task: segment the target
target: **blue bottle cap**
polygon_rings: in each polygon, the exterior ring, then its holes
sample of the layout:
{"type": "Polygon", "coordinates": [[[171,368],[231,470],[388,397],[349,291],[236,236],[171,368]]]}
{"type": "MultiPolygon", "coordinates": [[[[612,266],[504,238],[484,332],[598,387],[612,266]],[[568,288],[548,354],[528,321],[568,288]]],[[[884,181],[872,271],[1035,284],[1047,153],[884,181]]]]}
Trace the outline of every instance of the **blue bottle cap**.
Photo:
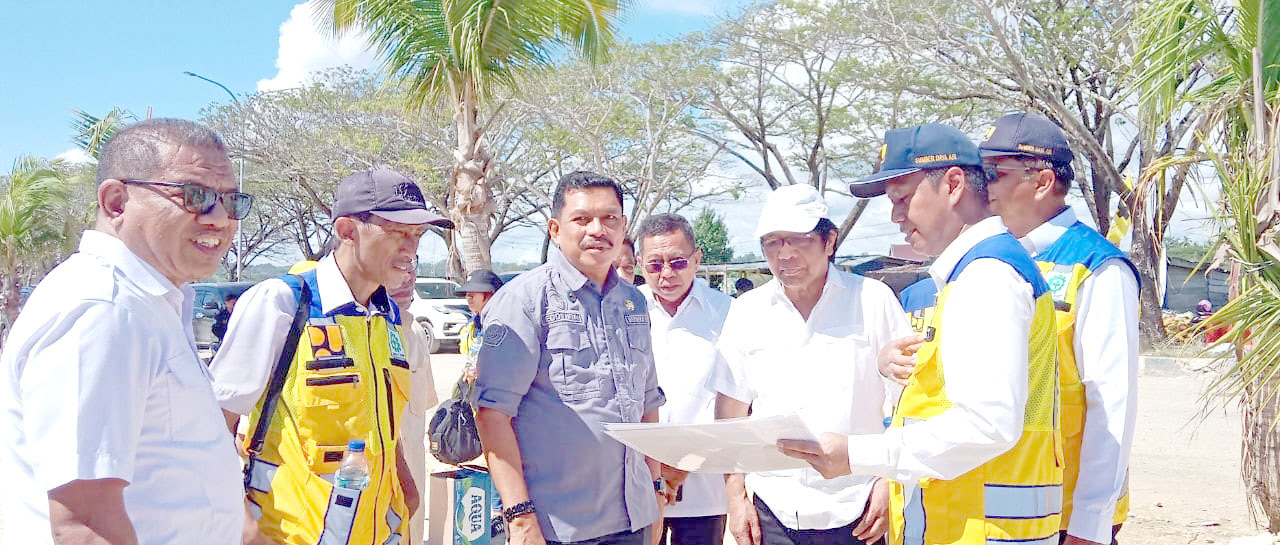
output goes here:
{"type": "Polygon", "coordinates": [[[361,439],[351,439],[348,444],[348,450],[355,452],[363,452],[365,449],[365,441],[361,439]]]}

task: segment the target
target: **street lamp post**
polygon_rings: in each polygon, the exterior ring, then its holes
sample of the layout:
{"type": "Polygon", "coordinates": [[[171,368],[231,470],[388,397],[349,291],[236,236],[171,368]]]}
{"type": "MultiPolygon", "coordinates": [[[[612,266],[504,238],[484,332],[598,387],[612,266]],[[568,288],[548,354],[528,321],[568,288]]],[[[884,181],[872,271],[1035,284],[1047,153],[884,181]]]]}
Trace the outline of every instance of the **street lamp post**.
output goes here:
{"type": "MultiPolygon", "coordinates": [[[[243,233],[238,223],[236,233],[236,253],[235,280],[239,281],[241,277],[243,254],[243,233]]],[[[241,122],[241,141],[242,148],[238,158],[238,168],[237,191],[243,192],[244,153],[243,149],[244,143],[244,124],[241,122]]],[[[217,86],[226,92],[237,105],[240,105],[238,98],[224,85],[216,81],[190,71],[184,71],[183,74],[206,81],[217,86]]]]}

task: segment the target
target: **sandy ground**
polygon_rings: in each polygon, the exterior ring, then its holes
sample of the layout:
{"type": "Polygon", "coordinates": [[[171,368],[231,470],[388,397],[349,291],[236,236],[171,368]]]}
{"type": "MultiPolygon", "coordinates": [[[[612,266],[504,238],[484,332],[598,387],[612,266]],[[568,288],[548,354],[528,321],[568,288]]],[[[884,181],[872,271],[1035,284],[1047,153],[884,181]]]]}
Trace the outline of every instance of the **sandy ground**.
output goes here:
{"type": "MultiPolygon", "coordinates": [[[[1239,476],[1240,422],[1234,403],[1229,409],[1213,411],[1201,418],[1201,394],[1208,379],[1204,374],[1166,371],[1145,373],[1139,380],[1140,409],[1131,469],[1131,516],[1120,536],[1121,544],[1130,545],[1227,544],[1232,538],[1257,535],[1262,532],[1253,522],[1247,510],[1244,490],[1239,476]]],[[[435,381],[442,398],[447,396],[462,367],[462,358],[455,354],[437,354],[432,357],[435,381]]],[[[2,525],[0,521],[0,543],[4,543],[2,525]]]]}

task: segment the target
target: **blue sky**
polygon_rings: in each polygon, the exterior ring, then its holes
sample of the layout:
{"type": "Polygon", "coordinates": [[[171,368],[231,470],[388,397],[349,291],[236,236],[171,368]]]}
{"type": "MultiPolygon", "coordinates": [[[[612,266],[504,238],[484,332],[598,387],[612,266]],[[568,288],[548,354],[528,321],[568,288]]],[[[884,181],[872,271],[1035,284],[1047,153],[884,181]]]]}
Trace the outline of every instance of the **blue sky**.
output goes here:
{"type": "MultiPolygon", "coordinates": [[[[212,84],[182,74],[189,70],[220,82],[237,94],[298,86],[310,71],[343,64],[369,68],[374,60],[357,39],[334,40],[315,29],[309,5],[292,2],[253,0],[222,0],[218,2],[127,1],[111,2],[77,0],[8,2],[0,21],[0,142],[0,172],[7,172],[17,157],[27,154],[51,158],[74,149],[69,125],[74,108],[100,115],[117,105],[144,117],[150,108],[153,116],[197,118],[201,107],[229,100],[225,92],[212,84]]],[[[753,0],[636,0],[620,29],[632,41],[667,40],[712,26],[718,16],[735,12],[753,0]]],[[[842,247],[839,253],[887,252],[890,244],[903,241],[896,227],[887,221],[887,203],[873,200],[856,232],[842,247]]],[[[751,237],[764,189],[759,187],[746,199],[714,206],[726,215],[735,253],[759,252],[758,243],[751,237]]],[[[532,229],[504,234],[493,248],[495,259],[509,261],[536,259],[543,235],[532,229]]],[[[436,237],[425,237],[420,253],[425,257],[443,255],[443,242],[436,237]]],[[[832,214],[840,218],[852,207],[852,200],[831,196],[832,214]]],[[[1195,225],[1204,212],[1180,212],[1180,221],[1195,225]]],[[[1186,226],[1174,224],[1174,236],[1187,232],[1186,226]]]]}
{"type": "MultiPolygon", "coordinates": [[[[308,70],[332,65],[337,61],[368,63],[372,57],[351,41],[337,45],[314,30],[305,8],[295,11],[296,2],[249,0],[221,0],[217,2],[127,1],[129,2],[75,1],[7,2],[0,23],[0,130],[0,169],[7,172],[17,156],[28,154],[51,158],[74,147],[69,126],[73,108],[99,115],[118,105],[144,117],[150,107],[153,116],[193,118],[211,102],[229,100],[225,92],[211,84],[182,74],[189,70],[218,81],[237,94],[257,91],[261,86],[293,87],[308,70]]],[[[748,0],[637,0],[621,28],[623,35],[635,41],[664,40],[712,25],[716,16],[747,4],[748,0]]]]}

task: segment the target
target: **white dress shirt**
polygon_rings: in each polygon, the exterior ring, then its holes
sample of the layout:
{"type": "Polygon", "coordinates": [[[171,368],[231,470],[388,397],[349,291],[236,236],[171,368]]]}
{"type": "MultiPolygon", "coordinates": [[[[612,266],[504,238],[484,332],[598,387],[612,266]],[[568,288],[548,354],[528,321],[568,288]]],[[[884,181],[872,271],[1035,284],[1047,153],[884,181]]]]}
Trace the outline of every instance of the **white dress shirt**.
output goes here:
{"type": "MultiPolygon", "coordinates": [[[[237,302],[221,346],[210,365],[214,383],[214,392],[222,409],[240,415],[248,415],[259,400],[268,383],[269,376],[280,355],[297,309],[297,301],[291,288],[280,278],[271,278],[248,289],[237,302]]],[[[326,313],[345,305],[354,305],[358,312],[369,312],[367,308],[356,302],[332,255],[321,260],[315,268],[322,310],[326,313]]]]}
{"type": "MultiPolygon", "coordinates": [[[[423,326],[408,313],[402,310],[403,334],[405,352],[410,368],[410,397],[401,421],[400,431],[402,448],[407,465],[420,494],[424,494],[429,484],[426,472],[426,452],[425,435],[427,411],[438,403],[430,363],[429,341],[423,326]]],[[[426,501],[411,517],[412,538],[416,541],[423,541],[426,536],[425,529],[426,501]]]]}
{"type": "MultiPolygon", "coordinates": [[[[1111,540],[1115,505],[1125,486],[1136,418],[1138,355],[1138,282],[1131,269],[1118,259],[1106,261],[1081,284],[1077,297],[1077,317],[1073,349],[1086,399],[1085,421],[1082,436],[1080,470],[1073,498],[1073,509],[1068,534],[1104,544],[1111,540]]],[[[1078,220],[1074,211],[1068,208],[1052,219],[1029,232],[1021,241],[1033,256],[1047,250],[1078,220]]]]}
{"type": "MultiPolygon", "coordinates": [[[[947,395],[953,406],[933,418],[901,427],[890,428],[882,434],[852,435],[848,445],[851,468],[856,473],[886,476],[907,485],[924,477],[951,480],[1011,449],[1020,440],[1028,391],[1028,337],[1034,309],[1031,286],[1009,264],[996,259],[978,259],[969,264],[952,283],[940,318],[940,354],[947,395]]],[[[944,285],[961,258],[978,243],[1007,230],[999,217],[990,217],[967,228],[940,254],[928,271],[939,287],[944,285]]]]}
{"type": "Polygon", "coordinates": [[[136,256],[116,237],[92,230],[83,234],[78,252],[48,274],[35,290],[13,328],[0,361],[0,476],[5,484],[3,496],[6,542],[29,544],[52,544],[47,492],[75,480],[119,479],[128,483],[123,492],[125,509],[141,544],[240,544],[244,513],[242,481],[237,454],[212,392],[207,371],[197,354],[191,325],[193,293],[189,286],[178,287],[136,256]]]}
{"type": "MultiPolygon", "coordinates": [[[[652,343],[659,384],[668,400],[659,410],[659,421],[666,423],[706,423],[715,421],[715,392],[707,387],[707,382],[715,363],[715,347],[733,298],[712,288],[700,279],[695,279],[688,294],[677,308],[674,316],[668,314],[647,285],[638,288],[646,298],[652,329],[652,343]]],[[[666,508],[665,516],[669,518],[722,515],[727,512],[727,499],[723,474],[691,473],[684,484],[681,501],[666,508]]]]}
{"type": "MultiPolygon", "coordinates": [[[[717,347],[718,358],[709,383],[714,390],[733,399],[751,404],[753,417],[797,413],[812,431],[875,436],[884,431],[884,405],[889,396],[896,396],[898,388],[880,377],[876,362],[879,350],[889,341],[912,334],[906,316],[890,288],[878,281],[840,271],[829,265],[823,291],[806,321],[788,298],[776,278],[733,301],[717,347]]],[[[830,529],[850,524],[861,515],[875,478],[867,475],[850,475],[827,480],[811,468],[748,474],[745,482],[787,528],[795,529],[830,529]]]]}

